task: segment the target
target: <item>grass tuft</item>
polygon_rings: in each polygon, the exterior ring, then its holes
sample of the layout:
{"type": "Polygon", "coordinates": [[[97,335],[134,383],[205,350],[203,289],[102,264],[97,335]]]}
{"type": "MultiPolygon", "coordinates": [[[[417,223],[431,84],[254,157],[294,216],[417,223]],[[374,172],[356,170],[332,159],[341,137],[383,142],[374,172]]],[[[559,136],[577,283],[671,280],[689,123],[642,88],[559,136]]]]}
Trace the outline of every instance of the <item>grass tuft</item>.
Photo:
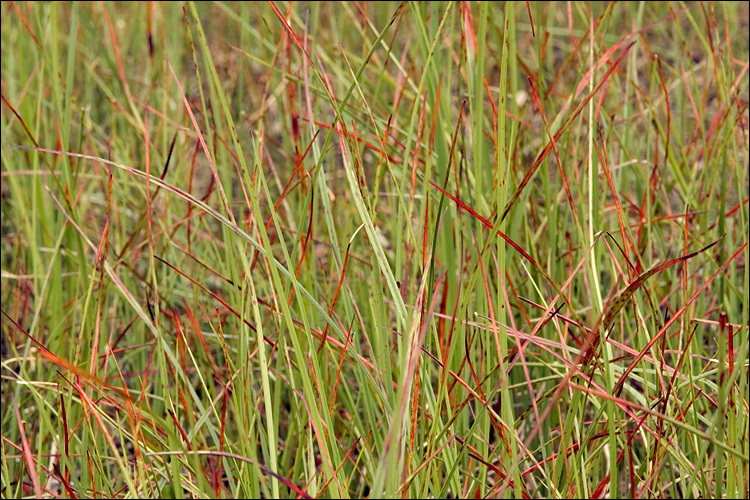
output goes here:
{"type": "Polygon", "coordinates": [[[0,495],[4,498],[197,497],[663,498],[692,497],[747,498],[750,485],[748,191],[750,179],[748,6],[744,3],[397,3],[99,3],[4,2],[1,25],[1,379],[0,495]]]}

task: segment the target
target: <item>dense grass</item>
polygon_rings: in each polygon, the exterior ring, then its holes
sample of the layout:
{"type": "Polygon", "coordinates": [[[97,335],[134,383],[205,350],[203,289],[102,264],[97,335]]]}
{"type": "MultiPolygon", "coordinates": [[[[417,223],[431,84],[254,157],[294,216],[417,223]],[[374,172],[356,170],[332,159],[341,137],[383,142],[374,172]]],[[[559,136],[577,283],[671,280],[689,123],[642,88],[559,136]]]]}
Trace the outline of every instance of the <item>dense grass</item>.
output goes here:
{"type": "Polygon", "coordinates": [[[117,4],[4,2],[2,7],[2,497],[298,497],[747,497],[749,484],[748,373],[748,8],[746,3],[426,3],[117,4]]]}

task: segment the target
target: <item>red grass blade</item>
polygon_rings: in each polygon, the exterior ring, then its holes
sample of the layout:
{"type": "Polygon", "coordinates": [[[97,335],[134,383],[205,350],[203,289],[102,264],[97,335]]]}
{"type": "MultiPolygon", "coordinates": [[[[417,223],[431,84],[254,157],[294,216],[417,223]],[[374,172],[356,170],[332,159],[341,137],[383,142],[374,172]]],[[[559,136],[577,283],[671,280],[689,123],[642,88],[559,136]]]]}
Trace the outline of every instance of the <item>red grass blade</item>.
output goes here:
{"type": "Polygon", "coordinates": [[[536,171],[554,146],[555,141],[559,139],[565,131],[573,122],[591,99],[601,88],[618,66],[635,42],[631,42],[624,50],[591,92],[583,99],[560,128],[554,135],[554,141],[549,142],[527,172],[522,181],[507,204],[501,217],[501,221],[505,219],[510,209],[519,198],[521,193],[529,182],[536,171]]]}
{"type": "MultiPolygon", "coordinates": [[[[659,331],[638,354],[621,376],[614,388],[613,393],[617,394],[628,377],[637,364],[642,360],[645,355],[667,330],[682,314],[689,306],[708,286],[718,274],[722,272],[729,264],[733,260],[747,247],[748,243],[746,242],[713,274],[698,288],[690,298],[665,324],[659,331]]],[[[676,261],[686,260],[690,256],[685,256],[668,262],[661,265],[667,267],[666,264],[672,265],[676,261]]],[[[698,252],[699,253],[716,244],[715,242],[698,252]]]]}

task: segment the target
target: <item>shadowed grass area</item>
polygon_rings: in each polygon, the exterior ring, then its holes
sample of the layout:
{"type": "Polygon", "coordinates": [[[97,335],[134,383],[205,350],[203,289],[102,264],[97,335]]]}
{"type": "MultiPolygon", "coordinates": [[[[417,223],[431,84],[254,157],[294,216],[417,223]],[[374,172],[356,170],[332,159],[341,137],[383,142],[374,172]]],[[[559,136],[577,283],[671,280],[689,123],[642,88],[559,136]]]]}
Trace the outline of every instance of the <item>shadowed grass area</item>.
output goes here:
{"type": "Polygon", "coordinates": [[[2,149],[2,411],[1,497],[434,497],[438,498],[747,497],[750,478],[748,196],[750,149],[748,137],[749,10],[746,3],[248,3],[2,3],[2,149]]]}

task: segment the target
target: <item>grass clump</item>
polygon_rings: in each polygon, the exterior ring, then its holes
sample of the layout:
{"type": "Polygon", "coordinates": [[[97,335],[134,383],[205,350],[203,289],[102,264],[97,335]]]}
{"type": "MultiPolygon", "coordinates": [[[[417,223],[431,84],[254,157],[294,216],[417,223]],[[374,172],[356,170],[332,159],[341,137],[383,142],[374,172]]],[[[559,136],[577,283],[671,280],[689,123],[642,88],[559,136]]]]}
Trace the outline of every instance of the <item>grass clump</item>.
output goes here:
{"type": "Polygon", "coordinates": [[[267,3],[6,3],[2,4],[2,481],[2,497],[90,497],[747,497],[749,476],[748,381],[748,6],[743,3],[267,3]]]}

